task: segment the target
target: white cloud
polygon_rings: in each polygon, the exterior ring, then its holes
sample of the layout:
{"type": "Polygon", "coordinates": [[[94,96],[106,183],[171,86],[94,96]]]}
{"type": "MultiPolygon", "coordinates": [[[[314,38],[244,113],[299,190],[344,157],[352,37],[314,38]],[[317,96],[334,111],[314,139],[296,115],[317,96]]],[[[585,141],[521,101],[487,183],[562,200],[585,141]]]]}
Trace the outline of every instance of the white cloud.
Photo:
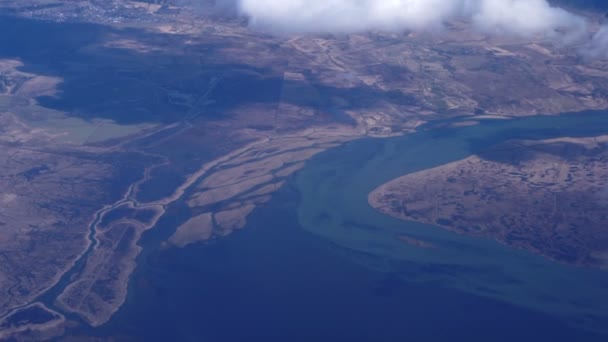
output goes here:
{"type": "Polygon", "coordinates": [[[592,58],[608,58],[608,25],[604,25],[594,34],[592,39],[581,49],[581,52],[584,56],[592,58]]]}
{"type": "Polygon", "coordinates": [[[433,29],[439,27],[447,20],[460,17],[470,20],[477,29],[490,33],[501,33],[521,35],[532,35],[543,34],[557,38],[571,40],[581,36],[585,31],[585,19],[561,9],[550,6],[546,0],[238,0],[239,11],[250,19],[251,25],[259,28],[281,33],[308,32],[357,32],[377,29],[392,31],[433,29]]]}
{"type": "Polygon", "coordinates": [[[546,0],[483,0],[477,1],[477,6],[473,10],[473,20],[476,26],[485,31],[496,31],[516,34],[520,35],[539,34],[545,34],[551,36],[559,36],[570,39],[582,36],[586,30],[586,22],[583,18],[570,13],[562,9],[550,6],[546,0]]]}
{"type": "Polygon", "coordinates": [[[390,0],[379,1],[365,0],[242,0],[240,4],[240,10],[249,17],[254,25],[281,31],[316,32],[354,32],[372,29],[399,30],[405,28],[422,28],[437,25],[454,10],[454,4],[443,0],[430,0],[420,1],[402,0],[398,1],[390,0]]]}

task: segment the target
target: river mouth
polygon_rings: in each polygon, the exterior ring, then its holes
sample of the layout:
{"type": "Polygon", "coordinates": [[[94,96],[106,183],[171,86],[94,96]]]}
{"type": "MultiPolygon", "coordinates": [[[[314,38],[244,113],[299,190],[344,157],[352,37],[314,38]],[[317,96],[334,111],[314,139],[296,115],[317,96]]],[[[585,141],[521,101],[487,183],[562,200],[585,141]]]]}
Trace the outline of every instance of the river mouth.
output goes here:
{"type": "Polygon", "coordinates": [[[608,326],[608,272],[561,265],[524,251],[508,248],[488,239],[472,238],[448,232],[438,227],[390,218],[372,209],[367,202],[367,195],[380,185],[400,176],[445,164],[470,156],[490,145],[514,139],[540,140],[549,138],[594,136],[608,133],[608,115],[596,112],[553,116],[541,116],[508,121],[488,120],[474,126],[424,131],[407,136],[380,140],[367,139],[353,142],[325,153],[312,160],[306,169],[299,173],[296,181],[303,194],[298,209],[300,223],[303,228],[354,252],[367,254],[379,259],[391,260],[389,264],[377,265],[367,261],[369,267],[402,274],[407,281],[424,283],[432,282],[478,295],[485,296],[561,317],[572,323],[594,330],[606,330],[608,326]],[[407,233],[407,244],[395,237],[407,233]]]}
{"type": "Polygon", "coordinates": [[[385,182],[404,174],[440,165],[473,154],[479,146],[515,138],[540,139],[556,136],[590,136],[608,133],[608,116],[603,113],[537,117],[510,121],[485,121],[476,126],[428,130],[399,138],[358,140],[316,156],[276,194],[271,202],[255,211],[244,230],[225,238],[180,249],[161,249],[161,243],[175,231],[175,223],[188,213],[183,202],[174,203],[156,228],[145,234],[141,242],[144,249],[132,278],[127,302],[109,323],[97,329],[75,328],[69,334],[121,337],[137,340],[248,341],[394,341],[408,339],[426,341],[462,340],[479,341],[547,340],[558,341],[605,341],[608,334],[604,329],[608,326],[608,272],[565,266],[526,252],[509,248],[490,240],[466,237],[436,227],[396,220],[374,210],[367,202],[368,193],[385,182]],[[437,248],[406,244],[394,238],[403,232],[414,240],[426,240],[437,248]]]}

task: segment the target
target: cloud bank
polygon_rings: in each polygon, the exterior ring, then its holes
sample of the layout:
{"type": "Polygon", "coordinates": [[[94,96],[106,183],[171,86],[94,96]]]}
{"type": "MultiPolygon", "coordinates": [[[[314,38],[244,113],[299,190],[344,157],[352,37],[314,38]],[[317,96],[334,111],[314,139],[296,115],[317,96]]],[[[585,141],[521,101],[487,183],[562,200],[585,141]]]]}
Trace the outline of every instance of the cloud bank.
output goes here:
{"type": "Polygon", "coordinates": [[[582,36],[586,30],[586,23],[583,18],[551,5],[545,0],[237,0],[239,12],[248,17],[252,26],[280,33],[352,33],[370,30],[400,31],[407,30],[424,30],[440,28],[448,19],[463,18],[472,22],[475,28],[484,32],[521,35],[525,36],[542,34],[568,40],[574,40],[582,36]]]}

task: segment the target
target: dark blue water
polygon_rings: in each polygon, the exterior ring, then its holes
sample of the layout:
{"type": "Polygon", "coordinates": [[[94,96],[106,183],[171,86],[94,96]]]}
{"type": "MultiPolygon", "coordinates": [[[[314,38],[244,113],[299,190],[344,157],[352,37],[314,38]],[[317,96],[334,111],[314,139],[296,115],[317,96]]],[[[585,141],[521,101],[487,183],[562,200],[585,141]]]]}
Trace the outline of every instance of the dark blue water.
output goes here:
{"type": "Polygon", "coordinates": [[[439,283],[447,287],[509,303],[560,318],[564,324],[608,333],[608,272],[562,265],[525,251],[509,248],[489,239],[478,239],[452,233],[434,226],[398,220],[381,214],[369,206],[366,195],[380,185],[404,174],[415,172],[458,160],[477,153],[486,158],[493,158],[487,147],[511,139],[544,139],[567,136],[593,136],[608,133],[608,115],[598,112],[547,117],[536,117],[506,121],[490,121],[464,128],[422,131],[408,136],[389,139],[369,139],[356,141],[323,153],[312,159],[296,178],[301,197],[298,207],[300,225],[306,230],[343,247],[376,257],[352,259],[373,269],[392,273],[409,283],[439,283]],[[401,243],[395,237],[401,234],[406,234],[416,239],[431,243],[438,248],[426,249],[401,243]],[[382,258],[389,262],[377,262],[382,258]]]}
{"type": "Polygon", "coordinates": [[[516,251],[487,240],[472,239],[440,230],[397,221],[363,208],[367,192],[376,183],[399,174],[398,170],[385,168],[371,176],[381,165],[401,165],[406,153],[425,152],[431,143],[443,152],[416,157],[413,168],[436,162],[431,156],[455,158],[464,150],[506,139],[555,136],[563,136],[567,128],[574,135],[608,132],[608,118],[601,113],[588,116],[547,117],[481,125],[450,135],[448,130],[436,137],[430,132],[392,140],[359,141],[331,151],[317,157],[267,204],[254,212],[246,229],[223,239],[180,249],[163,249],[159,247],[187,213],[182,204],[175,205],[157,228],[147,233],[141,243],[144,249],[139,266],[132,279],[128,301],[110,323],[98,329],[76,328],[69,332],[74,336],[93,335],[135,341],[405,341],[608,341],[608,335],[589,328],[588,322],[602,322],[608,290],[602,281],[607,274],[559,265],[521,251],[516,251]],[[435,253],[412,247],[391,245],[394,235],[392,229],[410,229],[414,236],[424,236],[443,247],[435,253]],[[342,226],[325,222],[317,227],[310,227],[310,220],[319,209],[341,217],[342,226]],[[328,182],[317,181],[307,192],[305,186],[325,173],[328,182]],[[321,203],[341,196],[353,197],[336,203],[321,203]],[[354,218],[345,231],[342,220],[354,218]],[[590,298],[600,306],[585,302],[590,298]],[[459,135],[466,139],[457,145],[459,135]],[[368,149],[375,152],[364,158],[368,149]]]}
{"type": "Polygon", "coordinates": [[[248,229],[223,240],[182,249],[175,249],[149,254],[133,280],[132,294],[126,309],[121,311],[113,322],[96,333],[143,341],[399,341],[438,341],[459,340],[480,341],[512,341],[516,339],[543,341],[605,341],[600,337],[570,328],[557,319],[496,301],[436,286],[405,283],[389,273],[375,272],[352,261],[350,251],[341,249],[298,228],[297,219],[290,207],[296,196],[285,188],[274,201],[256,213],[248,229]]]}

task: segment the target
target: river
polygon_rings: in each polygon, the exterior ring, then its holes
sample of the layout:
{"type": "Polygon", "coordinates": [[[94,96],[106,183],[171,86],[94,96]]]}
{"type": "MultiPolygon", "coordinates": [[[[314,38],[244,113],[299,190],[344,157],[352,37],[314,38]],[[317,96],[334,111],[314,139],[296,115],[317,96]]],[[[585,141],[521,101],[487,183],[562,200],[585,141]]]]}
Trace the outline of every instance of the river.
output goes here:
{"type": "Polygon", "coordinates": [[[506,247],[491,240],[466,237],[432,226],[396,220],[376,212],[367,203],[367,195],[376,187],[396,177],[443,164],[469,156],[485,146],[513,138],[542,139],[564,136],[588,136],[608,134],[608,116],[604,113],[586,113],[557,116],[541,116],[507,121],[487,120],[478,125],[458,128],[422,128],[420,132],[406,136],[386,139],[362,139],[325,152],[314,158],[282,188],[273,200],[253,214],[246,229],[226,238],[181,249],[162,249],[161,244],[173,231],[184,204],[175,202],[157,228],[147,232],[141,243],[144,248],[137,270],[132,278],[128,301],[110,323],[98,329],[74,329],[71,333],[147,340],[226,341],[404,341],[435,341],[456,340],[483,341],[544,340],[559,341],[605,341],[608,335],[608,272],[565,266],[527,252],[506,247]],[[431,242],[438,248],[427,249],[405,244],[394,238],[398,233],[431,242]]]}

